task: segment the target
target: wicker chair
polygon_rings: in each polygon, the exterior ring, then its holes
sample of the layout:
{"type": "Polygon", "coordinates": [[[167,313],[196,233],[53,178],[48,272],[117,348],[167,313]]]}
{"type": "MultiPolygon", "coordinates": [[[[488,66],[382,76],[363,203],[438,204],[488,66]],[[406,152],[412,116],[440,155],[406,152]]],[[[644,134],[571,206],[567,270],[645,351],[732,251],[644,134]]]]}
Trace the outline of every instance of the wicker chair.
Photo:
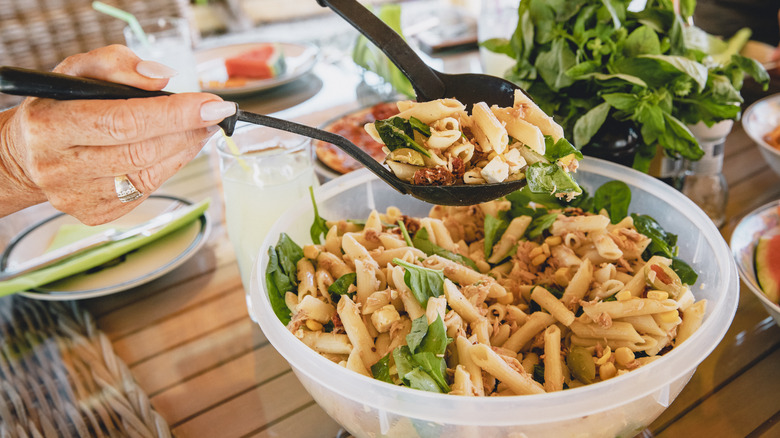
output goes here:
{"type": "MultiPolygon", "coordinates": [[[[126,23],[91,9],[92,0],[0,0],[0,65],[11,65],[20,67],[50,70],[65,57],[99,47],[115,43],[124,43],[123,29],[126,23]]],[[[140,20],[165,16],[176,16],[190,18],[189,0],[104,0],[110,4],[133,14],[140,20]]],[[[0,109],[9,106],[9,96],[0,95],[0,109]]]]}

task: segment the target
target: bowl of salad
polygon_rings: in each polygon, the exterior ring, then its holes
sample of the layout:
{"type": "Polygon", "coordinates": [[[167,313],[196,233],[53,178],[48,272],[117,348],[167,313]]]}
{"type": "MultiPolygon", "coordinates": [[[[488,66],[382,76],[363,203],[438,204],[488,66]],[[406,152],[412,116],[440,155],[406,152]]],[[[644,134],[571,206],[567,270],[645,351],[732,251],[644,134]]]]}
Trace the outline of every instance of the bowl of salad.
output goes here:
{"type": "Polygon", "coordinates": [[[776,174],[780,175],[780,92],[762,99],[754,103],[747,108],[742,119],[742,123],[746,132],[757,145],[761,154],[772,169],[776,174]]]}
{"type": "Polygon", "coordinates": [[[726,333],[737,307],[739,279],[729,248],[705,213],[683,195],[658,180],[631,169],[586,156],[575,176],[587,193],[565,205],[561,199],[520,190],[500,200],[471,207],[440,207],[399,194],[364,170],[353,171],[314,190],[313,199],[289,210],[273,227],[264,242],[247,299],[250,314],[320,406],[354,436],[632,436],[644,429],[673,402],[695,371],[726,333]]]}

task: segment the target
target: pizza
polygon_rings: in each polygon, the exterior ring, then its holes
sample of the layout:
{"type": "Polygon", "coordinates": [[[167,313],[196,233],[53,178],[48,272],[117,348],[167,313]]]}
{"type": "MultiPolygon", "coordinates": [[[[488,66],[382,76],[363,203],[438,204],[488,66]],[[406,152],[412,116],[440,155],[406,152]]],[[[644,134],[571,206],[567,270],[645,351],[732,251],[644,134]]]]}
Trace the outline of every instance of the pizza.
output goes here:
{"type": "MultiPolygon", "coordinates": [[[[343,116],[325,125],[322,129],[342,136],[361,148],[379,162],[383,161],[386,155],[382,148],[382,144],[374,140],[364,129],[365,124],[389,118],[399,113],[395,102],[383,102],[343,116]]],[[[314,145],[316,156],[327,167],[340,174],[346,174],[363,166],[336,146],[316,139],[314,145]]]]}

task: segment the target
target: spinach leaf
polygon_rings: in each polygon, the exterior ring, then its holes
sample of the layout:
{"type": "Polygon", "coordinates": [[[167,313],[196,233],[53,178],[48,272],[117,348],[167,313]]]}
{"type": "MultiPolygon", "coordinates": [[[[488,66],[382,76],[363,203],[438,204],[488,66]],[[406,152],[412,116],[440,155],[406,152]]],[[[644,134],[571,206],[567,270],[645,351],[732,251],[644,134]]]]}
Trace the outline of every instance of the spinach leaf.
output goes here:
{"type": "Polygon", "coordinates": [[[424,391],[441,393],[442,391],[435,379],[429,374],[421,368],[418,367],[413,369],[403,377],[411,388],[424,391]]]}
{"type": "Polygon", "coordinates": [[[412,353],[417,352],[417,349],[422,342],[428,331],[427,315],[423,315],[412,321],[412,327],[410,333],[406,337],[407,345],[412,353]]]}
{"type": "Polygon", "coordinates": [[[530,191],[536,193],[570,193],[579,194],[583,191],[569,173],[556,164],[552,163],[547,164],[543,163],[535,163],[528,167],[526,173],[526,177],[530,191]]]}
{"type": "Polygon", "coordinates": [[[413,355],[414,360],[427,375],[431,377],[438,386],[439,390],[433,392],[449,392],[450,388],[446,379],[446,364],[444,358],[429,352],[421,352],[413,355]]]}
{"type": "Polygon", "coordinates": [[[548,192],[532,192],[528,186],[504,196],[511,203],[510,214],[513,218],[522,215],[533,215],[534,208],[530,208],[529,204],[533,203],[548,208],[559,208],[563,206],[559,198],[552,195],[548,192]],[[531,210],[531,214],[527,213],[531,210]]]}
{"type": "Polygon", "coordinates": [[[411,352],[408,346],[404,345],[394,349],[392,353],[397,373],[404,383],[408,382],[405,376],[411,372],[415,367],[411,352]]]}
{"type": "Polygon", "coordinates": [[[384,120],[375,121],[374,124],[380,137],[387,147],[392,151],[402,148],[411,148],[419,152],[427,157],[431,156],[428,150],[418,144],[414,139],[413,129],[409,121],[397,116],[384,120]]]}
{"type": "Polygon", "coordinates": [[[616,224],[628,215],[628,209],[631,199],[631,191],[628,185],[621,181],[608,181],[598,188],[594,193],[593,212],[597,213],[604,209],[608,212],[612,224],[616,224]]]}
{"type": "Polygon", "coordinates": [[[371,371],[373,378],[382,381],[392,384],[396,383],[391,379],[389,363],[392,352],[388,354],[371,366],[371,371]]]}
{"type": "Polygon", "coordinates": [[[646,261],[651,255],[661,255],[668,258],[672,258],[675,254],[675,249],[677,240],[677,236],[667,232],[651,217],[647,215],[639,215],[632,212],[631,216],[633,220],[635,228],[642,234],[652,239],[652,241],[643,254],[643,257],[646,261]]]}
{"type": "Polygon", "coordinates": [[[539,236],[553,224],[559,215],[561,213],[547,213],[533,219],[531,223],[528,228],[526,235],[529,239],[533,239],[539,236]]]}
{"type": "Polygon", "coordinates": [[[486,259],[490,257],[494,245],[501,237],[508,226],[507,221],[486,213],[484,221],[484,253],[486,259]]]}
{"type": "Polygon", "coordinates": [[[291,286],[297,285],[297,263],[303,256],[303,251],[286,233],[282,233],[279,238],[276,247],[279,263],[284,273],[288,278],[291,286]]]}
{"type": "Polygon", "coordinates": [[[343,295],[347,294],[349,289],[350,285],[356,284],[356,273],[348,273],[341,276],[328,287],[328,291],[330,294],[343,295]]]}
{"type": "Polygon", "coordinates": [[[689,285],[694,285],[698,279],[698,275],[691,266],[681,259],[677,257],[673,257],[671,267],[674,272],[679,276],[682,283],[689,285]]]}
{"type": "Polygon", "coordinates": [[[412,246],[422,251],[427,255],[438,255],[449,260],[453,261],[476,270],[478,270],[475,262],[469,258],[445,249],[431,242],[427,229],[421,228],[415,235],[412,241],[413,245],[412,246]]]}
{"type": "Polygon", "coordinates": [[[431,135],[431,130],[429,126],[424,123],[420,120],[412,116],[409,120],[410,124],[414,130],[428,137],[432,136],[431,135]]]}
{"type": "Polygon", "coordinates": [[[401,259],[395,258],[392,262],[405,268],[404,281],[411,290],[413,294],[423,308],[427,307],[428,298],[433,297],[438,297],[444,294],[443,288],[444,280],[443,271],[430,269],[407,263],[401,259]]]}
{"type": "Polygon", "coordinates": [[[321,236],[327,235],[328,230],[326,220],[319,216],[318,208],[313,192],[313,188],[311,185],[309,188],[310,197],[312,202],[314,214],[314,220],[311,226],[310,231],[310,235],[314,244],[321,244],[321,236]]]}
{"type": "Polygon", "coordinates": [[[560,138],[556,143],[551,136],[548,135],[544,137],[545,139],[545,152],[544,156],[552,163],[560,159],[572,154],[579,160],[583,160],[583,154],[577,149],[567,140],[564,138],[560,138]]]}
{"type": "Polygon", "coordinates": [[[274,313],[285,326],[291,321],[291,312],[285,303],[284,296],[287,291],[292,289],[289,279],[282,271],[275,249],[271,246],[268,251],[269,259],[268,265],[266,271],[265,281],[268,292],[270,302],[274,313]]]}

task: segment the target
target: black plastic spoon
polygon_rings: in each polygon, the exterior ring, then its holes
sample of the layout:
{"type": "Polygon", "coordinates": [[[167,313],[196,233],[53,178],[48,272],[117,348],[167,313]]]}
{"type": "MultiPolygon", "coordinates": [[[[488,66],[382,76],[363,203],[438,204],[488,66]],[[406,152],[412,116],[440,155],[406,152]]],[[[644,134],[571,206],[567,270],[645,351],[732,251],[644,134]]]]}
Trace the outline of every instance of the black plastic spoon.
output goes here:
{"type": "Polygon", "coordinates": [[[473,104],[485,101],[489,106],[510,107],[514,105],[514,91],[522,89],[513,83],[498,77],[482,74],[446,74],[429,67],[397,33],[356,0],[316,0],[321,6],[330,8],[352,25],[385,53],[388,57],[410,81],[415,91],[418,101],[427,101],[444,98],[456,98],[470,109],[473,104]]]}
{"type": "MultiPolygon", "coordinates": [[[[441,186],[426,186],[410,184],[397,178],[394,174],[361,149],[345,138],[339,135],[304,125],[259,114],[238,110],[235,115],[224,120],[220,125],[228,135],[232,135],[237,120],[248,122],[286,131],[334,144],[363,165],[384,181],[400,192],[433,204],[448,205],[472,205],[501,197],[525,186],[525,179],[516,181],[491,184],[441,186]]],[[[104,81],[12,67],[0,67],[0,92],[13,95],[30,96],[63,100],[88,99],[119,99],[152,97],[172,94],[164,91],[148,91],[125,85],[104,81]]]]}

